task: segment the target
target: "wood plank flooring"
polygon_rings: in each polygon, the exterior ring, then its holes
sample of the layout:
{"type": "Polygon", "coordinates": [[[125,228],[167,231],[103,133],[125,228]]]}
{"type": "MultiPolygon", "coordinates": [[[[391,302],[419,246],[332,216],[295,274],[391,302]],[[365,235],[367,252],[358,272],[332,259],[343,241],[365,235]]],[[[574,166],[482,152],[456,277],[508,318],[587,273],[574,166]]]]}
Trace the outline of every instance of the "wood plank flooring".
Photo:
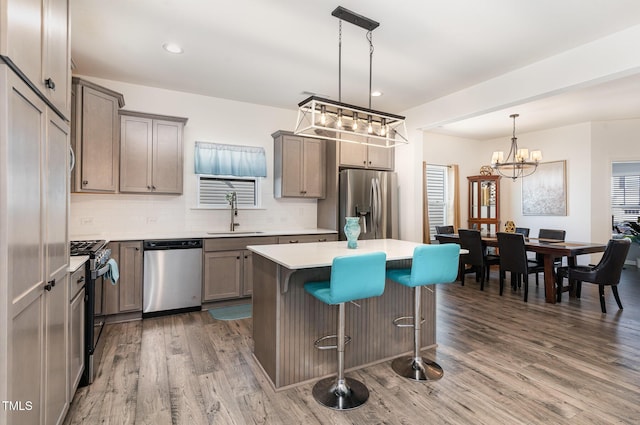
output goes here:
{"type": "Polygon", "coordinates": [[[619,289],[624,309],[619,311],[610,290],[606,288],[608,315],[601,314],[596,285],[584,284],[581,299],[569,299],[565,292],[562,304],[551,305],[544,303],[544,286],[536,287],[531,277],[529,303],[522,302],[522,291],[505,290],[503,298],[498,295],[497,270],[492,270],[492,279],[484,291],[468,276],[464,287],[458,283],[437,286],[437,349],[423,352],[424,357],[435,359],[446,371],[442,380],[428,383],[415,383],[396,376],[387,362],[346,374],[358,378],[369,387],[371,395],[367,405],[350,412],[335,412],[319,405],[311,396],[311,384],[275,393],[252,356],[251,319],[224,322],[212,319],[206,311],[111,325],[107,328],[105,352],[97,379],[91,386],[78,389],[64,424],[320,424],[640,424],[640,273],[633,267],[626,267],[619,289]]]}

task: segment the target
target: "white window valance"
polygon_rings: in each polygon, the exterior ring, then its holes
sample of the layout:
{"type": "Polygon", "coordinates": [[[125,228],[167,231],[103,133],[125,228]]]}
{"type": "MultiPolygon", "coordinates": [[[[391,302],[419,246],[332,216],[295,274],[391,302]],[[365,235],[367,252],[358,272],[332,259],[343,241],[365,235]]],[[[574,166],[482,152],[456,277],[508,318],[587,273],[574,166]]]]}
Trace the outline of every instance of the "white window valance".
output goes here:
{"type": "Polygon", "coordinates": [[[243,177],[266,177],[266,156],[264,148],[258,147],[221,144],[196,141],[195,148],[195,174],[219,175],[243,177]]]}

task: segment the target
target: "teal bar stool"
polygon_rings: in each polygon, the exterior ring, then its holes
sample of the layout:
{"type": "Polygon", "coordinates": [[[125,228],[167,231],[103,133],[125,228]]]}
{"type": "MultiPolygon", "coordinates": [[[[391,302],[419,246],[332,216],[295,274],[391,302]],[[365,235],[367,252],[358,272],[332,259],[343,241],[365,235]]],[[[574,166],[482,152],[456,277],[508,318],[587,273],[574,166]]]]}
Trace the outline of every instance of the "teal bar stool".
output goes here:
{"type": "Polygon", "coordinates": [[[413,257],[411,269],[389,269],[386,274],[388,279],[403,285],[414,288],[414,311],[413,317],[407,316],[397,318],[392,322],[398,327],[414,327],[414,355],[396,358],[392,363],[392,369],[399,375],[416,381],[437,380],[443,376],[443,370],[437,363],[429,361],[421,357],[420,353],[421,341],[421,324],[423,320],[421,314],[421,287],[441,283],[453,283],[457,277],[459,261],[460,248],[459,244],[442,244],[438,245],[422,245],[415,248],[413,257]],[[404,322],[412,318],[413,324],[404,324],[404,322]]]}
{"type": "Polygon", "coordinates": [[[337,349],[338,370],[337,378],[331,377],[320,380],[314,386],[312,392],[313,397],[322,405],[337,410],[349,410],[359,407],[367,401],[369,394],[367,387],[361,382],[344,376],[344,346],[352,339],[345,335],[345,303],[360,299],[374,297],[382,295],[385,285],[386,254],[381,252],[335,257],[332,262],[330,281],[314,282],[309,282],[304,285],[305,291],[324,303],[331,305],[338,305],[338,324],[337,335],[324,336],[315,341],[314,346],[318,349],[337,349]],[[336,338],[336,345],[321,345],[325,340],[336,338]]]}

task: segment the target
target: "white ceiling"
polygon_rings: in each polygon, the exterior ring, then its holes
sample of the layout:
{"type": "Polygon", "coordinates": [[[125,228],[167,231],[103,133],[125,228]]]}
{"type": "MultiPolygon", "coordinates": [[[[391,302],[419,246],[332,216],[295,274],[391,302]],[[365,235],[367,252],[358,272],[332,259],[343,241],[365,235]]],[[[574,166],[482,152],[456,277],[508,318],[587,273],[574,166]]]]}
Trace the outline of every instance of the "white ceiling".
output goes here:
{"type": "MultiPolygon", "coordinates": [[[[372,108],[398,113],[619,31],[640,24],[640,0],[414,0],[312,0],[71,0],[72,57],[76,67],[74,73],[252,103],[292,109],[311,92],[338,99],[338,20],[330,12],[339,5],[379,22],[381,26],[373,31],[373,88],[385,94],[373,100],[372,108]],[[165,42],[177,42],[186,50],[180,55],[170,55],[161,48],[165,42]]],[[[473,138],[488,139],[511,133],[510,113],[519,112],[518,132],[553,127],[592,120],[640,117],[640,76],[631,76],[446,125],[433,131],[473,138]]],[[[367,107],[369,76],[369,51],[364,29],[343,22],[342,83],[342,101],[367,107]]]]}

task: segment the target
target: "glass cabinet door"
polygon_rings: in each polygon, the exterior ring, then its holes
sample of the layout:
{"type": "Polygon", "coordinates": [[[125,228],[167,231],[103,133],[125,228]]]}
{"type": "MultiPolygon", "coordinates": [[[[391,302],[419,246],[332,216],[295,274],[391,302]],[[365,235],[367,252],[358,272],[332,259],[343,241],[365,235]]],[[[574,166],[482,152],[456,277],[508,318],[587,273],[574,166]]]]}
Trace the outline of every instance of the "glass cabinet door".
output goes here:
{"type": "Polygon", "coordinates": [[[484,234],[495,234],[499,229],[499,182],[500,176],[468,176],[469,184],[469,228],[474,228],[479,230],[484,234]]]}

